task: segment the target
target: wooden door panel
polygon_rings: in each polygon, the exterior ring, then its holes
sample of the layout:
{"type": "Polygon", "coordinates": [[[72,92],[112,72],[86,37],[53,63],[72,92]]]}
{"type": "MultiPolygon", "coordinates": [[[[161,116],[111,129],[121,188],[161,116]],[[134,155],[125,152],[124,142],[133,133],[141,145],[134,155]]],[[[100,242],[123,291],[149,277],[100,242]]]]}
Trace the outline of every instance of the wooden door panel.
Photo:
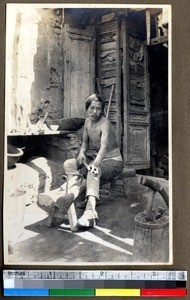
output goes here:
{"type": "Polygon", "coordinates": [[[136,169],[144,169],[149,168],[150,164],[150,112],[149,89],[149,80],[148,67],[147,50],[144,40],[136,35],[131,35],[128,29],[128,24],[126,19],[124,18],[122,22],[123,36],[123,93],[124,97],[123,108],[124,115],[123,120],[123,125],[124,129],[123,134],[123,154],[125,167],[126,166],[134,167],[136,169]]]}
{"type": "Polygon", "coordinates": [[[85,117],[85,112],[84,101],[86,97],[94,91],[95,85],[95,59],[94,52],[95,42],[94,33],[92,30],[88,30],[71,28],[67,25],[65,25],[64,40],[64,117],[85,117]]]}
{"type": "Polygon", "coordinates": [[[149,158],[149,150],[148,152],[149,147],[147,126],[137,125],[132,125],[134,126],[130,126],[130,146],[131,144],[129,155],[129,161],[136,169],[140,169],[146,167],[147,163],[147,161],[149,158]]]}
{"type": "Polygon", "coordinates": [[[116,13],[114,13],[103,15],[97,24],[97,54],[96,52],[97,60],[97,74],[99,91],[103,96],[105,100],[105,108],[106,112],[110,107],[108,117],[112,124],[115,128],[117,139],[118,145],[121,146],[121,134],[122,130],[121,121],[121,63],[120,28],[120,21],[116,13]]]}

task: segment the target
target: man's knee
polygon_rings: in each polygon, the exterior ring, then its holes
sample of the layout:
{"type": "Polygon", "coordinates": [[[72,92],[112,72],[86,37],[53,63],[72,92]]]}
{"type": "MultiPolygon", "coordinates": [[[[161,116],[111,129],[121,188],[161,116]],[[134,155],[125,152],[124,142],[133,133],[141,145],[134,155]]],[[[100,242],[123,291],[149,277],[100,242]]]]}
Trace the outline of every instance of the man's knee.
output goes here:
{"type": "Polygon", "coordinates": [[[76,161],[73,157],[72,159],[67,159],[63,164],[64,169],[67,174],[67,171],[70,171],[70,169],[76,168],[76,161]]]}

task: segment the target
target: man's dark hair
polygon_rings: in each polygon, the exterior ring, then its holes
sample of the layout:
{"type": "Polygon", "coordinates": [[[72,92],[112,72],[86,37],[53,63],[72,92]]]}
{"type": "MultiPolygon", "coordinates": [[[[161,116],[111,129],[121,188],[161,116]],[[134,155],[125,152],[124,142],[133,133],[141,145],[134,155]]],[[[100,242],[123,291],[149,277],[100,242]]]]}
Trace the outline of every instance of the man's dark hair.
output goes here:
{"type": "Polygon", "coordinates": [[[102,103],[102,112],[104,112],[105,105],[105,101],[104,101],[103,97],[102,97],[98,94],[94,93],[90,95],[85,99],[85,109],[87,110],[93,101],[97,101],[101,103],[102,103]]]}

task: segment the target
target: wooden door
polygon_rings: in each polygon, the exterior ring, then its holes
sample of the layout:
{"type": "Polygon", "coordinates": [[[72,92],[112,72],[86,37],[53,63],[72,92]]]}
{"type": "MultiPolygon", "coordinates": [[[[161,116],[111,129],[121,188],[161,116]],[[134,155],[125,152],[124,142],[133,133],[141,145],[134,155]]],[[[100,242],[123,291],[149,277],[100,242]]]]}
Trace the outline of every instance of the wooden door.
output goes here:
{"type": "Polygon", "coordinates": [[[149,82],[148,63],[147,48],[145,42],[145,40],[137,35],[133,35],[128,32],[126,20],[125,19],[122,25],[123,33],[123,93],[124,97],[123,102],[124,121],[123,123],[124,127],[123,136],[123,156],[125,165],[137,169],[144,169],[149,168],[150,164],[150,112],[149,89],[149,82]]]}
{"type": "Polygon", "coordinates": [[[64,113],[63,111],[64,118],[73,117],[85,117],[85,110],[84,101],[87,96],[94,92],[95,82],[94,73],[95,75],[95,44],[94,31],[91,29],[78,29],[69,27],[69,25],[65,24],[64,33],[64,99],[64,113]]]}
{"type": "Polygon", "coordinates": [[[99,90],[100,94],[102,94],[105,100],[106,108],[105,108],[107,116],[112,124],[115,128],[118,145],[121,146],[121,130],[122,132],[121,123],[121,62],[120,39],[120,21],[115,12],[103,15],[97,22],[97,49],[96,53],[97,61],[97,78],[99,90]]]}

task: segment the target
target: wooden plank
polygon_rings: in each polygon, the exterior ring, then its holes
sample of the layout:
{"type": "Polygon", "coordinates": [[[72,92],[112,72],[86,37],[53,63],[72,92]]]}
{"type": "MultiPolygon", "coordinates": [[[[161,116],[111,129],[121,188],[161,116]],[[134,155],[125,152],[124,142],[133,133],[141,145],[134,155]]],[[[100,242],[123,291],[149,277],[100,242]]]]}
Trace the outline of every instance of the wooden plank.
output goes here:
{"type": "Polygon", "coordinates": [[[118,146],[121,147],[121,134],[122,130],[121,115],[121,49],[121,38],[120,34],[121,30],[121,22],[119,17],[118,16],[117,25],[116,44],[116,98],[117,116],[117,121],[116,134],[118,146]]]}
{"type": "Polygon", "coordinates": [[[101,51],[107,51],[116,49],[116,43],[114,40],[113,42],[105,43],[101,44],[100,49],[101,47],[101,51]]]}
{"type": "MultiPolygon", "coordinates": [[[[113,71],[117,71],[115,70],[116,68],[116,64],[112,65],[114,64],[108,64],[103,66],[102,64],[101,67],[102,72],[104,72],[111,71],[109,72],[113,71]]],[[[111,77],[115,77],[115,73],[114,76],[111,77]]]]}
{"type": "Polygon", "coordinates": [[[123,67],[123,91],[124,95],[123,108],[123,124],[124,128],[123,143],[123,151],[124,165],[128,165],[129,163],[129,158],[128,153],[130,148],[129,141],[129,129],[128,131],[129,125],[128,115],[129,113],[129,47],[128,45],[129,41],[127,30],[127,26],[126,19],[122,17],[122,31],[123,51],[123,63],[122,61],[123,67]]]}
{"type": "Polygon", "coordinates": [[[147,45],[144,45],[145,51],[144,50],[145,56],[144,55],[145,67],[145,94],[146,104],[147,120],[149,125],[147,129],[147,167],[150,167],[150,104],[150,77],[148,65],[149,65],[148,56],[148,50],[146,46],[147,45]]]}
{"type": "Polygon", "coordinates": [[[103,23],[99,23],[97,27],[97,32],[100,33],[104,32],[105,33],[109,31],[112,31],[113,33],[114,28],[116,31],[116,21],[110,21],[112,22],[103,23]]]}
{"type": "Polygon", "coordinates": [[[92,41],[92,37],[91,37],[84,35],[73,34],[69,34],[69,38],[71,38],[73,40],[77,40],[78,41],[79,40],[88,42],[92,41]]]}
{"type": "Polygon", "coordinates": [[[160,31],[158,27],[158,22],[157,15],[154,15],[153,18],[154,18],[154,22],[156,30],[156,37],[160,36],[160,31]]]}
{"type": "Polygon", "coordinates": [[[110,69],[108,70],[102,70],[101,75],[102,79],[106,79],[115,77],[116,75],[116,70],[114,69],[110,69]]]}
{"type": "Polygon", "coordinates": [[[154,38],[150,40],[150,44],[151,46],[164,43],[168,42],[168,36],[159,36],[161,37],[154,38]]]}
{"type": "Polygon", "coordinates": [[[102,60],[101,63],[102,70],[116,69],[116,62],[114,61],[112,62],[111,63],[109,59],[104,59],[106,60],[102,60]]]}
{"type": "Polygon", "coordinates": [[[160,13],[162,12],[162,8],[151,8],[153,9],[149,8],[148,10],[151,15],[161,14],[160,13]]]}
{"type": "Polygon", "coordinates": [[[74,231],[78,231],[77,222],[78,221],[76,212],[75,208],[75,204],[73,203],[72,203],[67,213],[69,221],[71,231],[76,232],[74,231]]]}
{"type": "Polygon", "coordinates": [[[71,75],[70,68],[70,40],[66,31],[66,26],[64,29],[63,38],[63,42],[64,60],[64,72],[63,76],[64,80],[64,97],[63,114],[64,118],[69,118],[71,115],[71,100],[70,96],[71,82],[70,73],[71,75]]]}
{"type": "Polygon", "coordinates": [[[116,83],[116,78],[111,78],[107,79],[102,79],[100,82],[101,85],[105,87],[111,86],[116,83]]]}
{"type": "MultiPolygon", "coordinates": [[[[100,56],[102,59],[108,56],[109,56],[111,60],[111,57],[113,61],[114,60],[116,56],[115,51],[115,49],[111,49],[113,50],[100,51],[100,56]]],[[[98,45],[99,47],[100,45],[100,40],[98,45]]]]}
{"type": "Polygon", "coordinates": [[[108,33],[101,36],[101,44],[112,42],[116,41],[116,34],[111,32],[112,33],[108,33]]]}
{"type": "Polygon", "coordinates": [[[115,17],[115,12],[112,12],[112,13],[104,15],[103,15],[101,19],[101,23],[109,22],[113,20],[115,17]]]}
{"type": "Polygon", "coordinates": [[[97,61],[96,63],[97,67],[97,80],[96,78],[97,84],[97,88],[99,93],[104,96],[103,91],[101,80],[101,53],[102,55],[100,48],[101,43],[100,40],[100,36],[97,36],[96,43],[96,49],[97,53],[96,57],[97,61]]]}
{"type": "Polygon", "coordinates": [[[95,56],[96,35],[91,42],[90,51],[90,55],[89,53],[90,57],[90,91],[89,95],[90,94],[94,93],[95,89],[95,84],[96,86],[95,79],[96,81],[95,76],[95,60],[96,54],[95,56]]]}
{"type": "Polygon", "coordinates": [[[91,35],[86,35],[87,30],[80,29],[74,30],[70,29],[66,24],[64,32],[65,35],[64,40],[64,118],[75,117],[85,117],[85,110],[84,105],[81,105],[82,101],[91,93],[94,92],[95,84],[95,60],[94,45],[95,47],[94,38],[94,33],[92,30],[90,31],[91,35]]]}
{"type": "MultiPolygon", "coordinates": [[[[108,101],[110,94],[111,90],[111,86],[107,86],[109,87],[105,87],[104,90],[104,96],[106,100],[107,101],[108,101]]],[[[115,101],[116,101],[115,94],[115,89],[113,93],[112,104],[116,104],[115,101]]]]}
{"type": "Polygon", "coordinates": [[[147,41],[147,45],[150,45],[151,31],[151,25],[150,14],[149,10],[146,10],[146,27],[147,41]]]}
{"type": "Polygon", "coordinates": [[[68,33],[80,35],[85,35],[87,37],[93,37],[95,36],[94,31],[94,30],[89,27],[88,26],[85,30],[84,28],[81,32],[81,29],[71,27],[67,24],[65,24],[64,27],[66,32],[68,33]]]}

